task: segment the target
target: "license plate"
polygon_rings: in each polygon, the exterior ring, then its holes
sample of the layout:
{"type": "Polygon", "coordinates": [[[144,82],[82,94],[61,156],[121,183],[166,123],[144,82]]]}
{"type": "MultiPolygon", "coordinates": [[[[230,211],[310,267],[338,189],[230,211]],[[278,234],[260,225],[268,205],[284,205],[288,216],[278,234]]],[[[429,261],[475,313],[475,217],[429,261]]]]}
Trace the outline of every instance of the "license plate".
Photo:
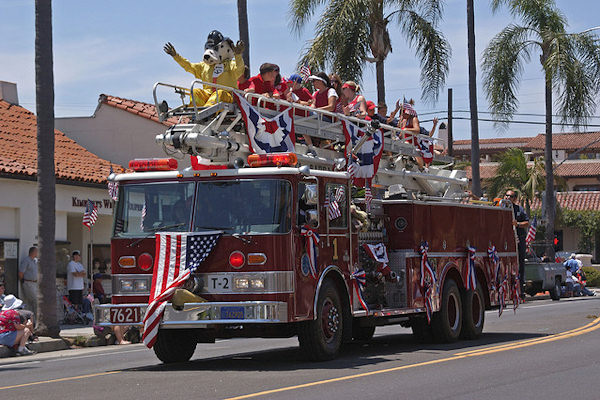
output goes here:
{"type": "Polygon", "coordinates": [[[134,324],[135,323],[139,323],[141,320],[141,312],[139,307],[111,307],[109,311],[110,311],[110,322],[119,324],[128,323],[134,324]]]}
{"type": "Polygon", "coordinates": [[[221,307],[221,319],[244,319],[245,314],[244,309],[244,307],[221,307]]]}

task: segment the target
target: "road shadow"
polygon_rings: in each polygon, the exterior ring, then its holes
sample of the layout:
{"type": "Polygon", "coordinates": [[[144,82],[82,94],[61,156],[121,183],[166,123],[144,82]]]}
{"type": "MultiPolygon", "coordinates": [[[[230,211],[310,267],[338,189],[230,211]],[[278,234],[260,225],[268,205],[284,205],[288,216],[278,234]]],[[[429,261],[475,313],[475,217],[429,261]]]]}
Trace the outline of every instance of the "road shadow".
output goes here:
{"type": "Polygon", "coordinates": [[[133,368],[126,371],[179,371],[290,371],[320,369],[347,369],[393,361],[403,361],[403,355],[418,351],[450,356],[456,352],[468,351],[475,347],[492,345],[547,336],[546,334],[524,333],[510,333],[484,333],[480,339],[447,344],[425,344],[417,342],[411,334],[397,334],[376,336],[370,342],[354,342],[344,345],[339,357],[334,360],[316,363],[308,361],[300,351],[298,347],[291,347],[260,351],[256,351],[203,359],[195,359],[188,362],[167,365],[163,364],[133,368]]]}

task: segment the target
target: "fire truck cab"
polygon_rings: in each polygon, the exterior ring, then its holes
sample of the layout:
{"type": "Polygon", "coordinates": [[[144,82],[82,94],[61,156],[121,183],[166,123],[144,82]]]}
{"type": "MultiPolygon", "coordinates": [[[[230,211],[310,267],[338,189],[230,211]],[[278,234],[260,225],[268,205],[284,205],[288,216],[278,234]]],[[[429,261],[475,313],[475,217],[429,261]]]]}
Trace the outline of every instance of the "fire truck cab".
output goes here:
{"type": "MultiPolygon", "coordinates": [[[[195,109],[187,112],[195,120],[173,126],[156,140],[175,148],[189,144],[187,154],[210,153],[222,163],[179,169],[174,158],[132,161],[133,172],[112,175],[109,179],[120,184],[111,245],[113,290],[112,304],[95,306],[95,323],[100,326],[142,325],[153,283],[153,270],[168,257],[156,249],[158,232],[219,232],[221,236],[200,266],[166,306],[153,348],[159,359],[166,363],[190,360],[198,342],[213,342],[217,338],[248,337],[297,337],[304,354],[313,361],[335,358],[343,342],[371,339],[376,326],[395,324],[411,327],[416,337],[449,341],[480,336],[484,325],[485,310],[509,300],[518,301],[511,289],[517,287],[518,262],[512,208],[460,202],[465,198],[456,188],[466,183],[458,173],[447,170],[435,174],[401,170],[390,164],[380,167],[379,181],[368,214],[363,191],[353,186],[348,172],[329,153],[310,155],[299,145],[296,153],[251,154],[240,162],[240,154],[248,153],[236,138],[236,107],[228,103],[211,111],[195,109]],[[230,111],[229,136],[205,128],[226,122],[230,111]],[[384,248],[387,262],[371,252],[384,248]],[[214,149],[228,153],[227,161],[220,160],[214,149]],[[336,201],[334,219],[330,202],[336,201]]],[[[310,131],[311,120],[297,127],[318,137],[341,133],[339,125],[310,131]]],[[[156,102],[161,116],[174,115],[185,107],[172,109],[156,102]]],[[[272,111],[260,109],[266,116],[272,111]]]]}

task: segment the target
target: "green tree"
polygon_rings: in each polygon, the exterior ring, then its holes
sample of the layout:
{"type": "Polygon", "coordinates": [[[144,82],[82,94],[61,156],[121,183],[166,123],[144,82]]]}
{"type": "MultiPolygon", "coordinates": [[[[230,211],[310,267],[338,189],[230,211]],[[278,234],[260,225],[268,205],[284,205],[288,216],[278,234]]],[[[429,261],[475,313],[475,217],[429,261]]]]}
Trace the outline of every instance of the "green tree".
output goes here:
{"type": "Polygon", "coordinates": [[[313,68],[324,70],[328,68],[337,73],[344,79],[360,81],[367,61],[376,63],[376,69],[378,101],[385,102],[384,61],[392,49],[388,28],[389,22],[396,22],[410,45],[415,49],[421,65],[421,77],[422,97],[427,100],[437,100],[440,91],[443,87],[449,70],[450,46],[441,32],[436,29],[442,14],[442,0],[328,0],[290,0],[291,26],[299,33],[321,4],[326,3],[325,10],[316,25],[314,38],[310,40],[299,65],[307,62],[313,68]]]}
{"type": "Polygon", "coordinates": [[[503,153],[500,157],[499,165],[495,175],[490,182],[487,189],[490,196],[495,197],[501,197],[507,189],[515,189],[520,193],[521,199],[525,204],[526,211],[530,215],[530,208],[531,202],[535,199],[537,192],[544,190],[545,180],[544,163],[540,158],[535,159],[532,166],[528,166],[525,158],[524,153],[521,149],[512,148],[503,153]]]}
{"type": "MultiPolygon", "coordinates": [[[[510,24],[493,38],[484,52],[483,70],[484,74],[484,86],[489,104],[495,118],[505,120],[511,119],[519,104],[516,93],[525,64],[537,51],[545,79],[545,160],[552,160],[552,137],[553,93],[558,95],[556,103],[562,122],[578,125],[586,124],[596,107],[595,97],[600,87],[600,44],[597,36],[587,31],[575,34],[566,33],[567,21],[553,0],[492,0],[492,8],[494,12],[505,4],[514,18],[520,18],[522,25],[510,24]]],[[[544,201],[544,213],[546,220],[546,253],[552,257],[554,252],[551,244],[554,232],[555,211],[554,183],[551,163],[546,163],[546,193],[544,201]]]]}
{"type": "Polygon", "coordinates": [[[35,0],[35,31],[36,108],[37,118],[38,166],[37,176],[38,186],[38,215],[39,221],[38,230],[40,274],[38,280],[40,290],[38,296],[38,334],[47,336],[58,337],[60,329],[58,325],[56,299],[55,210],[52,205],[56,203],[54,148],[55,144],[54,127],[54,90],[52,36],[52,5],[51,0],[35,0]]]}

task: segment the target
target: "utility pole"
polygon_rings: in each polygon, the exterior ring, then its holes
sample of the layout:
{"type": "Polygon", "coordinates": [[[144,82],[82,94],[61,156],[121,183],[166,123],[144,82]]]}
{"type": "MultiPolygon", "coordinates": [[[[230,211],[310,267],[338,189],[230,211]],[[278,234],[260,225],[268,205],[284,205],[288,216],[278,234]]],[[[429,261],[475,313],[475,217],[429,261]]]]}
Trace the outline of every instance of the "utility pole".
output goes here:
{"type": "Polygon", "coordinates": [[[453,107],[453,89],[448,87],[448,119],[447,117],[448,125],[448,139],[447,137],[448,143],[448,155],[452,157],[453,155],[453,133],[452,129],[453,107]]]}

